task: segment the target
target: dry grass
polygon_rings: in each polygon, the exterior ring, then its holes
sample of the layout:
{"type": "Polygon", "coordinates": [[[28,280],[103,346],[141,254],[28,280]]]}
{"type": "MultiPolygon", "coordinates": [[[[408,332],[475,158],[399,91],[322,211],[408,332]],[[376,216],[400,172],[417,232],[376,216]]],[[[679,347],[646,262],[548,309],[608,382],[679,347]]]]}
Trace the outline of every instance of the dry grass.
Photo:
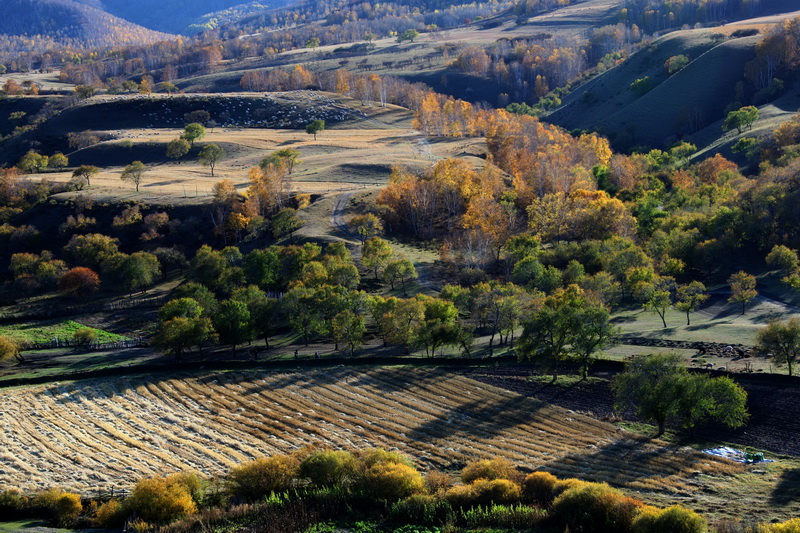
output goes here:
{"type": "Polygon", "coordinates": [[[737,486],[736,480],[745,469],[739,465],[698,453],[693,449],[635,437],[609,424],[440,370],[374,369],[363,371],[343,369],[297,373],[233,373],[161,379],[131,378],[6,390],[0,401],[3,429],[0,444],[5,453],[0,472],[0,484],[32,490],[55,485],[86,492],[101,488],[127,486],[142,476],[194,469],[209,475],[222,475],[235,465],[257,457],[289,452],[307,445],[340,448],[387,447],[416,457],[425,469],[452,470],[475,458],[501,456],[528,468],[544,468],[559,476],[604,481],[635,491],[646,500],[662,504],[678,498],[704,491],[702,502],[696,505],[725,504],[725,486],[737,486]]]}

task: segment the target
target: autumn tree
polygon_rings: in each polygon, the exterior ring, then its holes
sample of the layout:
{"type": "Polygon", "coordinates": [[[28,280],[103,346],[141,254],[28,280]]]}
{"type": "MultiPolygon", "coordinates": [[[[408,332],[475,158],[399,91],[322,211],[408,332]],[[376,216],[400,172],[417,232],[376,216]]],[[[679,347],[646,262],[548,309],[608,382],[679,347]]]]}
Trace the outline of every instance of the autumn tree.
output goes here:
{"type": "Polygon", "coordinates": [[[195,141],[199,140],[205,137],[206,133],[206,129],[202,124],[196,123],[190,123],[185,126],[184,131],[182,138],[189,142],[191,147],[193,148],[195,141]]]}
{"type": "Polygon", "coordinates": [[[756,278],[752,275],[748,274],[742,270],[729,277],[728,282],[731,289],[731,295],[727,301],[731,303],[741,303],[742,307],[742,315],[745,315],[746,305],[758,296],[756,289],[756,278]]]}
{"type": "Polygon", "coordinates": [[[63,294],[73,296],[87,296],[92,294],[98,290],[100,286],[100,280],[98,275],[91,269],[84,267],[76,267],[66,272],[59,278],[58,285],[59,289],[63,294]]]}
{"type": "Polygon", "coordinates": [[[314,140],[318,139],[317,138],[317,134],[325,129],[326,124],[324,120],[319,119],[315,119],[310,123],[306,127],[306,133],[314,136],[314,140]]]}
{"type": "Polygon", "coordinates": [[[275,151],[261,161],[260,166],[263,170],[270,166],[285,166],[289,174],[291,174],[295,165],[302,163],[300,151],[295,149],[288,148],[275,151]]]}
{"type": "Polygon", "coordinates": [[[785,321],[772,321],[764,328],[758,331],[756,335],[756,350],[762,354],[770,354],[774,362],[779,365],[787,365],[789,376],[792,376],[794,364],[800,356],[800,319],[793,317],[785,321]]]}
{"type": "Polygon", "coordinates": [[[217,162],[225,157],[225,150],[221,147],[215,144],[208,144],[201,150],[198,156],[198,159],[202,165],[210,167],[212,177],[214,177],[214,169],[217,162]]]}
{"type": "Polygon", "coordinates": [[[75,169],[72,174],[73,178],[85,179],[87,187],[91,185],[90,180],[100,172],[100,170],[98,167],[90,165],[81,165],[75,169]]]}
{"type": "Polygon", "coordinates": [[[142,181],[143,175],[147,168],[141,161],[134,161],[134,162],[126,166],[121,174],[120,179],[125,182],[130,182],[135,185],[136,192],[139,192],[139,187],[142,181]]]}
{"type": "Polygon", "coordinates": [[[766,262],[768,266],[776,267],[782,271],[789,273],[795,272],[800,266],[800,260],[798,257],[797,252],[783,245],[775,245],[766,257],[766,262]]]}

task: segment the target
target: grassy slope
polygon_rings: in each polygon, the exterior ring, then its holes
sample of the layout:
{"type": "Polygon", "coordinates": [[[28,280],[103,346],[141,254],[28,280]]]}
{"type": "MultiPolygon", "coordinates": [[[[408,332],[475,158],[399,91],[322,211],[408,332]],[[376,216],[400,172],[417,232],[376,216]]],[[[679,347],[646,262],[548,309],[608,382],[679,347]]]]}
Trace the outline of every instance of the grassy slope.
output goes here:
{"type": "Polygon", "coordinates": [[[563,106],[547,119],[570,129],[576,128],[599,129],[621,144],[633,145],[638,144],[659,145],[676,139],[685,130],[680,123],[681,115],[698,109],[706,119],[720,116],[725,107],[733,98],[733,86],[743,75],[744,63],[752,58],[753,47],[760,40],[758,36],[718,41],[714,36],[719,31],[706,29],[675,32],[657,41],[647,48],[633,55],[628,61],[581,86],[565,99],[563,106]],[[668,76],[663,65],[668,58],[679,54],[687,55],[691,61],[687,67],[672,76],[668,76]],[[642,96],[638,96],[628,89],[632,82],[645,76],[651,77],[656,87],[642,96]]]}

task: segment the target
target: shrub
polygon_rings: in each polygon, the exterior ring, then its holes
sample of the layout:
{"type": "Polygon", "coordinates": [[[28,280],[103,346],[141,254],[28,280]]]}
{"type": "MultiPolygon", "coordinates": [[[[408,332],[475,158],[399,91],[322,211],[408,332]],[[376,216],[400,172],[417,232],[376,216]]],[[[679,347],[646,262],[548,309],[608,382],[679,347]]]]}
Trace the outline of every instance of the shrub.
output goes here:
{"type": "Polygon", "coordinates": [[[489,460],[485,460],[469,463],[463,470],[461,474],[461,479],[465,484],[469,484],[479,479],[484,479],[488,480],[501,479],[513,480],[519,477],[518,473],[514,465],[506,459],[502,458],[497,458],[489,460]]]}
{"type": "Polygon", "coordinates": [[[104,528],[117,528],[124,525],[126,515],[125,510],[118,500],[109,500],[101,505],[96,512],[93,521],[94,526],[104,528]]]}
{"type": "Polygon", "coordinates": [[[518,504],[519,505],[493,505],[484,507],[480,506],[462,511],[462,519],[469,527],[497,527],[519,529],[530,529],[539,524],[546,516],[546,512],[531,506],[518,504]]]}
{"type": "Polygon", "coordinates": [[[622,533],[631,531],[632,524],[635,518],[645,506],[643,502],[626,496],[604,483],[585,483],[568,489],[556,498],[552,506],[552,512],[554,516],[559,517],[573,530],[580,530],[588,533],[610,531],[622,533]]]}
{"type": "Polygon", "coordinates": [[[389,463],[393,463],[404,464],[408,466],[413,466],[413,464],[409,458],[397,452],[390,452],[380,448],[376,448],[374,449],[369,449],[358,452],[357,457],[362,467],[365,471],[378,464],[389,463]]]}
{"type": "Polygon", "coordinates": [[[558,478],[549,472],[538,471],[532,473],[525,477],[522,484],[523,496],[524,501],[532,503],[536,503],[542,506],[549,506],[553,500],[553,489],[558,482],[558,478]]]}
{"type": "Polygon", "coordinates": [[[587,482],[580,480],[576,478],[569,478],[562,480],[558,480],[553,487],[552,491],[551,500],[553,500],[561,494],[567,490],[574,487],[585,485],[587,482]]]}
{"type": "Polygon", "coordinates": [[[445,472],[437,471],[431,471],[426,474],[425,479],[427,491],[432,494],[442,494],[453,486],[453,481],[451,476],[445,472]]]}
{"type": "Polygon", "coordinates": [[[4,491],[0,492],[0,515],[6,517],[23,509],[24,509],[28,502],[27,497],[18,489],[9,489],[4,491]]]}
{"type": "Polygon", "coordinates": [[[469,485],[456,486],[447,491],[445,498],[453,507],[464,508],[479,505],[504,504],[520,503],[522,491],[520,486],[512,481],[501,479],[490,480],[480,479],[469,485]]]}
{"type": "Polygon", "coordinates": [[[357,460],[352,453],[345,451],[320,451],[312,454],[300,463],[299,477],[308,478],[315,486],[347,486],[353,482],[357,471],[357,460]]]}
{"type": "Polygon", "coordinates": [[[630,90],[639,96],[643,95],[651,90],[654,86],[653,80],[647,76],[636,80],[630,84],[630,90]]]}
{"type": "Polygon", "coordinates": [[[230,472],[227,479],[229,490],[234,496],[251,501],[262,498],[276,491],[283,491],[289,489],[299,472],[299,461],[293,456],[276,456],[269,458],[263,458],[241,465],[230,472]]]}
{"type": "Polygon", "coordinates": [[[98,334],[97,331],[91,328],[80,328],[75,330],[73,334],[73,339],[81,345],[86,346],[96,343],[98,338],[98,334]]]}
{"type": "Polygon", "coordinates": [[[632,528],[633,533],[705,533],[709,530],[705,519],[693,511],[679,506],[674,506],[662,510],[649,507],[644,508],[633,521],[632,528]]]}
{"type": "Polygon", "coordinates": [[[166,479],[167,484],[170,485],[178,484],[186,488],[196,505],[200,506],[203,502],[203,499],[207,483],[198,473],[192,472],[182,472],[168,476],[166,479]]]}
{"type": "Polygon", "coordinates": [[[425,488],[425,483],[423,477],[414,467],[405,464],[393,462],[389,463],[380,463],[373,466],[365,473],[363,486],[364,490],[379,499],[391,501],[407,497],[413,494],[422,492],[425,488]]]}
{"type": "Polygon", "coordinates": [[[434,496],[422,494],[416,494],[395,503],[391,508],[390,515],[393,520],[400,523],[405,523],[426,525],[445,524],[452,514],[452,508],[449,503],[434,496]]]}
{"type": "Polygon", "coordinates": [[[800,518],[794,518],[785,522],[772,524],[765,524],[760,526],[759,533],[800,533],[800,518]]]}
{"type": "Polygon", "coordinates": [[[131,494],[123,504],[126,515],[135,513],[142,521],[154,523],[167,523],[198,511],[188,488],[180,483],[169,483],[167,478],[151,478],[140,480],[136,485],[131,494]]]}
{"type": "Polygon", "coordinates": [[[83,508],[79,494],[69,493],[60,489],[54,488],[45,491],[36,495],[31,502],[31,507],[46,516],[55,525],[67,527],[71,526],[79,516],[83,508]]]}

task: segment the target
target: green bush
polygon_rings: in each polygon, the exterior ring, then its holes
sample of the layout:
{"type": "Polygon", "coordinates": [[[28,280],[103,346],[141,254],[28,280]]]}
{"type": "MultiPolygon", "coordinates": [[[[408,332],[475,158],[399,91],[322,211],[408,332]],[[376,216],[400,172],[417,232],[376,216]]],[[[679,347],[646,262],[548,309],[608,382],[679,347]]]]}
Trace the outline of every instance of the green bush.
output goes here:
{"type": "Polygon", "coordinates": [[[633,533],[708,533],[708,525],[702,517],[693,511],[679,506],[673,506],[666,509],[657,509],[649,507],[643,509],[634,520],[632,526],[633,533]]]}
{"type": "Polygon", "coordinates": [[[523,499],[526,502],[539,504],[544,507],[549,506],[553,500],[553,490],[559,479],[549,472],[537,471],[526,476],[522,483],[523,499]]]}
{"type": "Polygon", "coordinates": [[[630,84],[630,90],[639,96],[643,95],[651,90],[654,86],[652,79],[646,76],[647,77],[641,78],[636,80],[630,84]]]}
{"type": "Polygon", "coordinates": [[[497,527],[519,529],[529,529],[538,525],[547,515],[545,511],[526,505],[516,504],[518,505],[495,505],[474,507],[461,512],[461,519],[470,527],[497,527]]]}
{"type": "Polygon", "coordinates": [[[372,449],[363,450],[357,453],[357,457],[364,471],[368,470],[377,464],[392,463],[404,464],[408,466],[413,466],[412,460],[398,452],[390,452],[380,448],[376,448],[372,449]]]}
{"type": "Polygon", "coordinates": [[[299,472],[300,477],[309,479],[313,485],[322,487],[335,486],[348,486],[355,480],[358,462],[352,453],[344,451],[320,451],[312,454],[302,461],[299,472]]]}
{"type": "Polygon", "coordinates": [[[408,497],[414,494],[423,492],[425,488],[425,483],[421,474],[413,467],[406,464],[389,462],[375,464],[365,473],[363,481],[363,488],[365,492],[381,500],[392,501],[408,497]]]}
{"type": "Polygon", "coordinates": [[[299,473],[299,461],[293,456],[276,456],[275,457],[258,459],[235,468],[228,474],[227,480],[229,492],[234,496],[249,501],[254,501],[265,497],[276,491],[284,491],[291,487],[299,473]]]}
{"type": "Polygon", "coordinates": [[[465,484],[469,484],[479,479],[484,479],[488,480],[501,479],[514,480],[520,477],[515,467],[509,460],[502,458],[489,459],[470,463],[462,470],[461,479],[465,484]]]}
{"type": "Polygon", "coordinates": [[[31,502],[31,508],[35,511],[45,516],[54,524],[63,527],[70,527],[80,515],[83,509],[80,496],[77,494],[66,492],[60,489],[54,488],[45,491],[36,495],[31,502]]]}
{"type": "Polygon", "coordinates": [[[579,530],[587,533],[596,532],[623,533],[631,531],[633,521],[646,505],[642,501],[626,496],[604,483],[582,483],[566,490],[555,499],[552,505],[552,515],[564,521],[572,531],[579,530]]]}
{"type": "Polygon", "coordinates": [[[428,525],[444,524],[452,514],[452,508],[448,502],[430,495],[420,494],[416,494],[397,502],[391,507],[390,514],[392,520],[401,523],[428,525]]]}

